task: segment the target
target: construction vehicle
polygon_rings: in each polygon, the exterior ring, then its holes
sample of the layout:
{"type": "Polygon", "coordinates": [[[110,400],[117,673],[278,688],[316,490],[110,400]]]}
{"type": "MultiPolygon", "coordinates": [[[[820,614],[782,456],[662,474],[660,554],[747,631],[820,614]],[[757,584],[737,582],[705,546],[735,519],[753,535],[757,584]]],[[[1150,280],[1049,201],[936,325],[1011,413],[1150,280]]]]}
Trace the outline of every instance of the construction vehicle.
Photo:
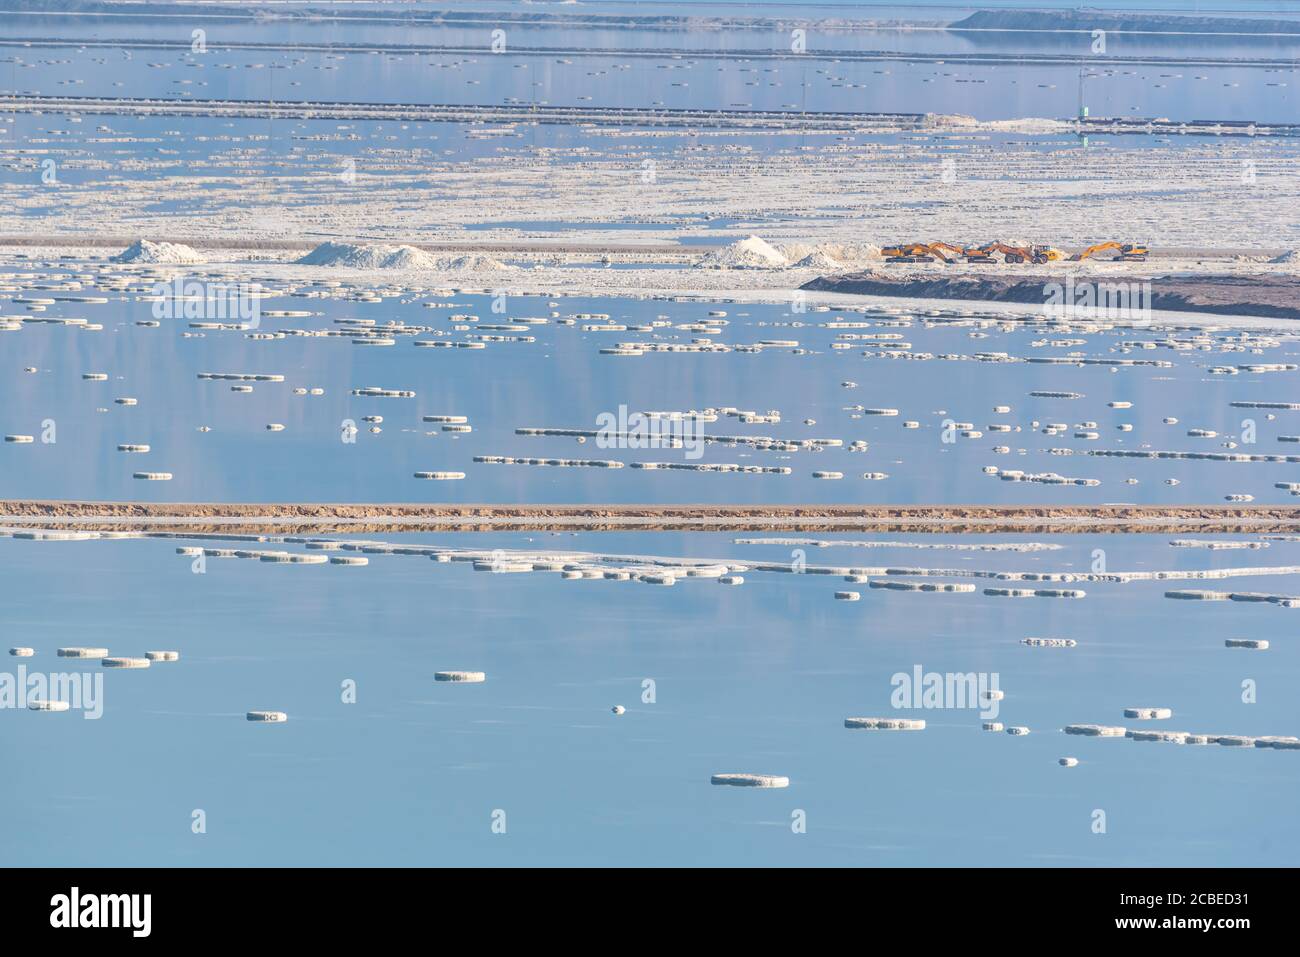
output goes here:
{"type": "Polygon", "coordinates": [[[966,250],[965,262],[986,263],[996,262],[992,255],[996,252],[1002,254],[1006,264],[1032,263],[1039,264],[1065,260],[1066,254],[1062,251],[1053,247],[1042,245],[1034,245],[1027,247],[1018,247],[996,242],[982,247],[966,250]]]}
{"type": "Polygon", "coordinates": [[[1033,253],[1031,249],[1027,248],[1009,246],[1000,242],[995,242],[979,248],[975,251],[982,258],[978,261],[994,261],[991,254],[997,252],[1003,255],[1005,264],[1013,264],[1026,262],[1033,260],[1033,253]]]}
{"type": "Polygon", "coordinates": [[[966,247],[961,247],[942,241],[929,244],[928,248],[931,253],[946,264],[952,265],[957,259],[966,255],[967,251],[966,247]],[[945,251],[953,256],[946,255],[945,251]]]}
{"type": "Polygon", "coordinates": [[[964,248],[946,242],[924,243],[917,242],[885,247],[880,252],[887,262],[904,263],[918,263],[939,261],[950,265],[966,252],[964,248]],[[953,255],[947,255],[945,251],[953,255]]]}
{"type": "Polygon", "coordinates": [[[908,243],[895,246],[885,247],[880,251],[886,262],[897,263],[910,263],[931,262],[930,247],[923,243],[908,243]]]}
{"type": "MultiPolygon", "coordinates": [[[[939,261],[949,265],[959,261],[970,263],[996,263],[993,253],[1000,253],[1007,264],[1030,263],[1041,264],[1063,260],[1067,258],[1064,252],[1054,247],[1043,245],[1019,247],[997,242],[978,247],[965,247],[942,241],[930,243],[914,242],[885,247],[880,252],[888,263],[919,263],[939,261]]],[[[1145,247],[1131,247],[1135,249],[1140,248],[1145,256],[1145,247]]],[[[1094,247],[1094,251],[1102,247],[1094,247]]]]}
{"type": "Polygon", "coordinates": [[[1096,253],[1109,250],[1117,250],[1119,254],[1116,258],[1121,261],[1130,261],[1141,262],[1146,261],[1149,253],[1149,248],[1143,244],[1123,244],[1113,241],[1109,241],[1090,246],[1082,252],[1071,257],[1071,261],[1084,261],[1096,253]]]}

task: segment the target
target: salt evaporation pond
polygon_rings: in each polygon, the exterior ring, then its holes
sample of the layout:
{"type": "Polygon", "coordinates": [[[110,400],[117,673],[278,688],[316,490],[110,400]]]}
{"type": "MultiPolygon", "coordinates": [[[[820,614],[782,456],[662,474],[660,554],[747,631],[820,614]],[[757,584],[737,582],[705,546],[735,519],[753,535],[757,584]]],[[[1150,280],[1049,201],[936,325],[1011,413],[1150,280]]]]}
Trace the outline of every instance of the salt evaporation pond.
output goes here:
{"type": "MultiPolygon", "coordinates": [[[[965,113],[985,119],[1020,118],[1031,104],[1037,116],[1073,117],[1079,108],[1079,58],[1087,58],[1086,101],[1094,115],[1214,118],[1231,115],[1248,101],[1252,120],[1294,121],[1294,44],[1218,37],[1208,49],[1204,37],[1171,38],[1114,34],[1106,51],[1112,57],[1159,57],[1162,62],[1130,63],[1095,57],[1089,33],[1046,37],[1021,32],[872,29],[816,30],[805,41],[811,56],[767,57],[790,52],[791,34],[771,20],[756,28],[681,26],[665,29],[603,29],[578,21],[550,26],[519,21],[517,7],[497,5],[504,22],[445,23],[413,33],[409,23],[349,19],[345,22],[245,23],[172,18],[162,25],[141,17],[112,21],[17,17],[0,26],[0,36],[14,44],[8,82],[24,93],[216,99],[248,99],[641,106],[649,102],[669,108],[843,110],[903,112],[965,113]],[[192,27],[205,28],[210,51],[198,55],[189,49],[192,27]],[[1045,63],[997,61],[1020,53],[1056,59],[1045,63]],[[876,51],[917,58],[916,63],[889,58],[849,59],[876,51]],[[505,28],[504,50],[492,52],[492,30],[505,28]],[[1233,59],[1278,61],[1277,69],[1233,63],[1233,59]],[[412,43],[450,49],[403,50],[412,43]],[[968,57],[995,57],[994,62],[963,61],[968,57]]],[[[870,18],[935,23],[958,21],[972,10],[949,6],[872,7],[870,18]]],[[[791,6],[743,11],[799,20],[801,15],[847,16],[844,7],[791,6]]],[[[699,18],[699,4],[681,4],[677,10],[699,18]]],[[[672,14],[671,6],[657,5],[654,13],[672,14]]]]}
{"type": "MultiPolygon", "coordinates": [[[[68,713],[13,712],[0,725],[4,749],[25,754],[21,787],[6,789],[0,808],[14,826],[6,848],[10,864],[539,864],[872,864],[1295,865],[1300,839],[1290,801],[1300,780],[1292,751],[1065,736],[1066,724],[1127,725],[1122,709],[1150,701],[1174,709],[1170,730],[1250,736],[1295,734],[1300,721],[1290,689],[1299,676],[1290,611],[1272,606],[1166,601],[1164,583],[1092,584],[1080,603],[864,591],[861,603],[835,602],[835,576],[750,573],[740,588],[694,578],[665,589],[627,581],[564,581],[558,573],[494,574],[416,556],[374,554],[363,569],[211,559],[200,576],[171,540],[39,542],[0,538],[5,634],[36,651],[25,667],[53,669],[54,651],[77,637],[123,656],[174,647],[180,660],[135,674],[106,673],[104,715],[96,722],[68,713]],[[998,723],[1032,730],[1026,737],[984,733],[979,710],[891,709],[891,676],[919,665],[932,672],[998,672],[998,723]],[[709,787],[710,775],[739,770],[789,777],[782,791],[709,787]],[[924,732],[845,731],[848,715],[923,718],[924,732]],[[433,680],[450,667],[486,672],[489,681],[462,687],[433,680]],[[1273,639],[1267,652],[1224,648],[1228,635],[1273,639]],[[1072,637],[1075,648],[1026,647],[1025,636],[1072,637]],[[244,719],[249,710],[281,711],[289,720],[267,726],[244,719]],[[506,811],[509,836],[492,834],[491,814],[506,811]],[[190,833],[193,809],[206,811],[207,834],[190,833]],[[76,581],[78,587],[49,602],[51,582],[76,581]],[[1242,703],[1242,680],[1258,682],[1257,703],[1242,703]],[[1095,808],[1106,810],[1108,834],[1091,832],[1095,808]],[[807,812],[807,834],[790,832],[795,809],[807,812]],[[345,680],[355,681],[356,704],[341,702],[345,680]],[[1060,755],[1076,755],[1080,767],[1061,774],[1060,755]]],[[[805,546],[808,563],[916,565],[1087,572],[1101,548],[1111,569],[1187,569],[1300,562],[1300,543],[1273,540],[1263,552],[1170,548],[1168,536],[833,536],[837,539],[934,545],[1041,541],[1060,550],[972,552],[901,547],[805,546]]],[[[790,561],[790,545],[744,546],[715,533],[370,535],[396,545],[790,561]]],[[[1298,590],[1288,577],[1238,579],[1239,588],[1298,590]]],[[[302,551],[301,544],[202,543],[302,551]]]]}
{"type": "MultiPolygon", "coordinates": [[[[38,320],[0,334],[13,362],[0,383],[0,432],[34,440],[0,445],[6,497],[171,501],[740,502],[989,503],[1220,502],[1235,494],[1262,503],[1291,501],[1300,421],[1295,342],[1290,336],[1160,326],[1106,329],[996,320],[1008,314],[985,306],[933,316],[904,300],[871,300],[865,312],[786,305],[530,296],[509,297],[504,312],[493,313],[494,295],[439,291],[362,301],[281,296],[264,300],[258,331],[195,329],[182,319],[141,327],[151,305],[115,291],[106,305],[61,300],[27,319],[83,318],[105,326],[99,333],[38,320]],[[697,448],[638,448],[617,437],[635,412],[686,413],[712,409],[715,419],[671,435],[717,439],[697,448]],[[351,338],[374,336],[390,321],[432,331],[392,336],[389,348],[357,348],[351,338]],[[728,351],[651,351],[638,355],[601,354],[623,342],[679,350],[704,340],[728,351]],[[283,330],[326,331],[335,335],[253,339],[283,330]],[[414,348],[420,343],[476,342],[482,349],[414,348]],[[1224,461],[1231,456],[1282,456],[1282,461],[1224,461]],[[142,482],[135,475],[171,475],[164,482],[142,482]]],[[[319,286],[282,279],[271,288],[319,286]]],[[[93,281],[76,294],[93,299],[93,281]]]]}

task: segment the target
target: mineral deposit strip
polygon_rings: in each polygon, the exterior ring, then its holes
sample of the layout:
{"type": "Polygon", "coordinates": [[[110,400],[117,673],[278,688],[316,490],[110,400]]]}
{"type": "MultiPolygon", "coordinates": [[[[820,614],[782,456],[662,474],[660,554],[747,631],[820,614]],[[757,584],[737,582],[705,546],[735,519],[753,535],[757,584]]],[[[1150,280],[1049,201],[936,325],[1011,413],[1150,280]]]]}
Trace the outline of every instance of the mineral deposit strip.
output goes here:
{"type": "Polygon", "coordinates": [[[173,530],[245,532],[336,531],[659,530],[805,532],[809,531],[951,533],[1231,533],[1300,532],[1300,507],[1264,505],[1193,505],[1171,506],[1110,504],[1097,506],[891,505],[831,505],[451,504],[173,503],[0,500],[0,525],[107,530],[162,528],[173,530]]]}

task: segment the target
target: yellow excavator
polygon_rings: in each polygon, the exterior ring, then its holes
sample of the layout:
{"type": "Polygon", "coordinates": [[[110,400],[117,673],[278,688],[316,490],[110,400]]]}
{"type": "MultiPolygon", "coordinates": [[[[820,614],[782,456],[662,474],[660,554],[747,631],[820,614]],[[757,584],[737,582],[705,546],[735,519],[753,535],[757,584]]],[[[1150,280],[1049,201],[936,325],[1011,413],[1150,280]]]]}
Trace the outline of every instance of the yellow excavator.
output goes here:
{"type": "Polygon", "coordinates": [[[965,257],[968,251],[965,247],[961,247],[947,242],[940,241],[929,244],[928,248],[931,253],[946,264],[953,264],[958,258],[965,257]]]}
{"type": "Polygon", "coordinates": [[[927,262],[932,261],[930,253],[930,246],[924,243],[907,243],[882,248],[881,253],[886,262],[895,263],[899,262],[908,263],[927,262]]]}
{"type": "Polygon", "coordinates": [[[1071,257],[1071,261],[1082,261],[1090,258],[1093,254],[1109,250],[1117,250],[1119,254],[1116,258],[1121,261],[1132,261],[1141,262],[1146,261],[1149,253],[1149,248],[1143,244],[1123,244],[1113,241],[1109,241],[1090,246],[1082,252],[1071,257]]]}
{"type": "Polygon", "coordinates": [[[1010,264],[1026,263],[1043,264],[1049,262],[1065,260],[1066,256],[1064,252],[1053,247],[1042,245],[1034,245],[1027,247],[1015,247],[998,242],[967,251],[966,262],[996,262],[992,257],[993,252],[1002,253],[1005,263],[1010,264]]]}
{"type": "Polygon", "coordinates": [[[881,253],[887,262],[917,263],[939,261],[950,264],[956,261],[957,257],[964,256],[967,251],[962,247],[945,242],[925,243],[916,242],[897,245],[882,248],[881,253]]]}
{"type": "Polygon", "coordinates": [[[915,263],[939,261],[950,265],[960,260],[969,263],[994,263],[993,253],[1000,253],[1007,264],[1026,263],[1040,264],[1065,260],[1067,255],[1059,249],[1044,245],[1017,247],[998,242],[976,247],[965,247],[941,241],[930,243],[914,242],[885,247],[880,252],[888,263],[915,263]]]}

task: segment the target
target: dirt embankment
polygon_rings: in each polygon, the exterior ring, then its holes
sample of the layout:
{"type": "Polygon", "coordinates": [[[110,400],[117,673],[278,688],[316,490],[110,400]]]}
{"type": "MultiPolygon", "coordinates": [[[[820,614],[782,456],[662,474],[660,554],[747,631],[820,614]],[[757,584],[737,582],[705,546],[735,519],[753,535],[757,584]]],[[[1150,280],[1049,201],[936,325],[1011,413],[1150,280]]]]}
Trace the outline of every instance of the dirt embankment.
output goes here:
{"type": "Polygon", "coordinates": [[[157,503],[0,500],[0,525],[105,530],[205,531],[232,534],[275,534],[345,532],[541,530],[850,531],[976,532],[1067,533],[1171,533],[1197,531],[1209,533],[1300,532],[1300,506],[1162,506],[1106,505],[1097,506],[883,505],[502,505],[247,503],[157,503]]]}
{"type": "Polygon", "coordinates": [[[1121,319],[1131,319],[1139,310],[1196,312],[1269,318],[1300,319],[1300,276],[1249,276],[1231,275],[1180,277],[1126,280],[1118,276],[1067,279],[1047,273],[1040,279],[953,275],[931,278],[889,278],[873,271],[820,277],[803,285],[803,289],[864,295],[1040,304],[1044,309],[1075,307],[1082,316],[1091,305],[1104,317],[1108,308],[1117,308],[1121,319]]]}

